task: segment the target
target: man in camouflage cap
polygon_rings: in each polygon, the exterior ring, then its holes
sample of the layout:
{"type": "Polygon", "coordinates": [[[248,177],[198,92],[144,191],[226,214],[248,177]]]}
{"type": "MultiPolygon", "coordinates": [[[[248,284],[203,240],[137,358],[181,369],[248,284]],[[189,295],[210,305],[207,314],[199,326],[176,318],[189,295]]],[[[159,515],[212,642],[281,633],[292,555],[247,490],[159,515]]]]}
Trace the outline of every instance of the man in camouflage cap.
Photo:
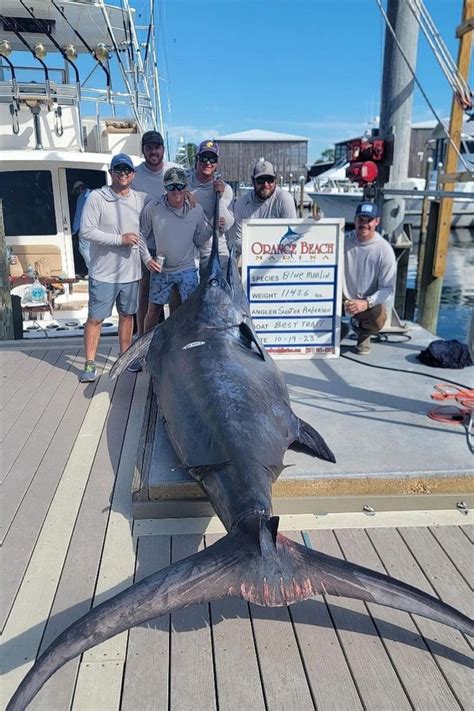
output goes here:
{"type": "Polygon", "coordinates": [[[171,167],[165,173],[163,179],[165,194],[157,200],[151,200],[142,212],[140,230],[142,235],[153,234],[157,258],[149,262],[145,255],[144,260],[151,272],[149,306],[145,321],[145,331],[155,326],[166,303],[170,303],[170,311],[174,308],[171,302],[171,290],[176,286],[183,303],[199,284],[199,276],[195,261],[196,250],[212,236],[212,227],[206,218],[202,207],[198,204],[191,208],[187,191],[187,175],[181,167],[171,167]]]}

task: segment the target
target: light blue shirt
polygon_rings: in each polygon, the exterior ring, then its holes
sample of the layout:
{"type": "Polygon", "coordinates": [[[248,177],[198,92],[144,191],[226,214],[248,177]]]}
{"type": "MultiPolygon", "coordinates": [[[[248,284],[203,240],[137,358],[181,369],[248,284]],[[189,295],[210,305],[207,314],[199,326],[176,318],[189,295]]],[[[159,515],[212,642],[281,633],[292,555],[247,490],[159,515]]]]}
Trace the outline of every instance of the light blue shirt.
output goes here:
{"type": "Polygon", "coordinates": [[[91,191],[88,187],[80,193],[77,199],[75,212],[72,229],[73,234],[79,233],[80,228],[81,218],[86,199],[90,195],[91,191]]]}

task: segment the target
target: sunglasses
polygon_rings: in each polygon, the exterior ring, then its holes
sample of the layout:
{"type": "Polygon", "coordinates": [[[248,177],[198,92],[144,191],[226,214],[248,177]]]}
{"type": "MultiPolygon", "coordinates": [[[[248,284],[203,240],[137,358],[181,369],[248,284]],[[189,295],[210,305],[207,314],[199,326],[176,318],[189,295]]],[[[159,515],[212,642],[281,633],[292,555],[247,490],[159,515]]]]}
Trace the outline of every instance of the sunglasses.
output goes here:
{"type": "Polygon", "coordinates": [[[199,162],[204,164],[208,163],[213,165],[217,163],[217,157],[212,156],[200,155],[198,157],[199,162]]]}
{"type": "Polygon", "coordinates": [[[180,191],[180,192],[186,189],[186,184],[180,183],[172,183],[164,186],[167,192],[171,192],[175,190],[180,191]]]}
{"type": "Polygon", "coordinates": [[[124,174],[128,176],[129,175],[134,172],[134,170],[128,166],[124,165],[119,165],[117,166],[116,166],[112,169],[115,174],[124,174]]]}
{"type": "Polygon", "coordinates": [[[276,178],[273,176],[261,176],[255,179],[257,184],[261,186],[265,184],[265,183],[272,184],[275,182],[276,178]]]}

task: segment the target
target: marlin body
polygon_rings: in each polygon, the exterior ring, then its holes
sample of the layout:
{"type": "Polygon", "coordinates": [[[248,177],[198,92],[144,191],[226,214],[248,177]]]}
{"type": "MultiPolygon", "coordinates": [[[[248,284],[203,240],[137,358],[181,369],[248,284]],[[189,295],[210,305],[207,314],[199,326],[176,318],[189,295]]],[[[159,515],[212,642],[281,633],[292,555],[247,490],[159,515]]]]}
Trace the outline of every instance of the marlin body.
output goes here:
{"type": "Polygon", "coordinates": [[[218,258],[217,239],[215,234],[207,277],[189,299],[168,320],[136,341],[114,366],[110,375],[119,375],[133,359],[147,363],[159,412],[178,458],[203,489],[229,533],[213,545],[141,581],[90,611],[64,631],[37,660],[8,704],[8,711],[22,711],[49,677],[67,661],[122,631],[190,605],[236,596],[259,605],[284,606],[323,593],[374,602],[440,621],[473,636],[474,623],[460,612],[424,592],[395,579],[299,545],[278,533],[278,518],[272,515],[271,486],[282,469],[285,450],[295,442],[323,461],[335,462],[334,456],[319,433],[293,413],[282,375],[256,336],[234,258],[230,260],[226,277],[222,274],[218,258]]]}

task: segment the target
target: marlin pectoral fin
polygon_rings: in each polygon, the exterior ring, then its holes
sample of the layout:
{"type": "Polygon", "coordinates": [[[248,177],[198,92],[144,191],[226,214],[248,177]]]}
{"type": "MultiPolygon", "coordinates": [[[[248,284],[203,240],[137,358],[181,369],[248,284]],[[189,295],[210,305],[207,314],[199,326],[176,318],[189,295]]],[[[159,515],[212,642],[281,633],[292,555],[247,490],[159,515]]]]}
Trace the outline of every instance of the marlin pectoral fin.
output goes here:
{"type": "Polygon", "coordinates": [[[122,354],[119,357],[111,368],[109,377],[112,378],[118,377],[123,372],[124,372],[131,363],[137,361],[143,364],[156,331],[161,326],[157,326],[149,331],[132,343],[130,347],[122,354]]]}
{"type": "Polygon", "coordinates": [[[241,334],[250,344],[254,343],[259,353],[261,358],[265,361],[267,357],[265,353],[252,328],[243,320],[239,325],[239,330],[241,334]]]}
{"type": "Polygon", "coordinates": [[[290,447],[295,443],[302,445],[306,448],[309,449],[312,454],[321,459],[335,463],[336,460],[333,453],[327,445],[322,436],[309,424],[303,420],[295,416],[295,419],[297,424],[296,431],[293,435],[293,439],[290,443],[290,447]]]}

